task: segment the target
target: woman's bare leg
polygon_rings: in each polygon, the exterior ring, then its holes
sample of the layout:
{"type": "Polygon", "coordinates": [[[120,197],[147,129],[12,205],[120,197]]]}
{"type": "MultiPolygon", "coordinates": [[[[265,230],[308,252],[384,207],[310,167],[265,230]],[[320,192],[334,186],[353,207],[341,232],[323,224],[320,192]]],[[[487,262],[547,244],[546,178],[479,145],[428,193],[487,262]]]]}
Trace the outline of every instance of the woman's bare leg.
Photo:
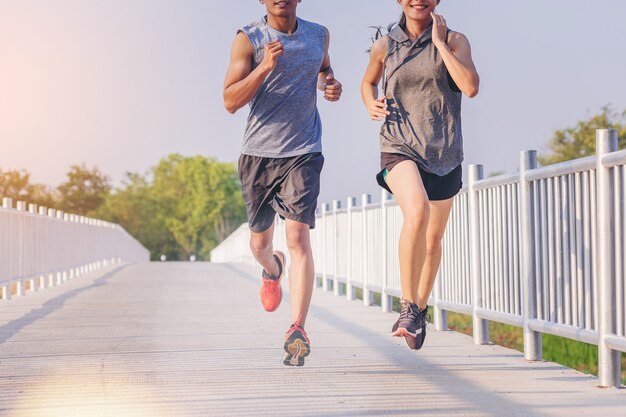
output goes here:
{"type": "Polygon", "coordinates": [[[388,174],[386,180],[396,199],[401,209],[404,219],[399,241],[399,253],[402,297],[412,303],[417,303],[420,278],[426,255],[426,236],[429,220],[430,207],[427,195],[422,182],[420,173],[415,162],[408,160],[398,163],[388,174]]]}
{"type": "Polygon", "coordinates": [[[416,304],[422,309],[426,307],[430,294],[432,290],[442,257],[442,240],[451,210],[453,201],[453,198],[447,200],[430,202],[430,216],[426,236],[426,257],[419,282],[419,286],[417,300],[416,304]]]}

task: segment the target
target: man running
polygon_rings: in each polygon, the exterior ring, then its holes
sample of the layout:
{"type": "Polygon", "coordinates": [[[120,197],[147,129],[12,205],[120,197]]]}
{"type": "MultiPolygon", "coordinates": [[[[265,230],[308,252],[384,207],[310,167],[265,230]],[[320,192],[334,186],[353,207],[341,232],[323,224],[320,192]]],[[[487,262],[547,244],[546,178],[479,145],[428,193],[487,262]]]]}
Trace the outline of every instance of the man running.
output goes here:
{"type": "Polygon", "coordinates": [[[292,312],[292,324],[285,336],[285,365],[302,366],[310,351],[310,342],[304,328],[314,286],[314,266],[310,240],[309,229],[314,227],[321,172],[324,160],[321,143],[322,128],[317,106],[317,89],[323,90],[326,101],[338,101],[342,92],[342,84],[335,80],[328,53],[329,45],[329,32],[325,27],[296,17],[296,9],[301,0],[260,0],[266,7],[266,16],[238,31],[232,47],[230,63],[224,85],[224,105],[231,114],[250,103],[250,110],[239,163],[239,173],[251,234],[250,245],[253,255],[263,268],[260,296],[264,309],[271,312],[277,310],[282,298],[280,283],[286,266],[286,258],[282,252],[272,250],[275,213],[285,219],[287,244],[291,260],[290,285],[292,312]]]}

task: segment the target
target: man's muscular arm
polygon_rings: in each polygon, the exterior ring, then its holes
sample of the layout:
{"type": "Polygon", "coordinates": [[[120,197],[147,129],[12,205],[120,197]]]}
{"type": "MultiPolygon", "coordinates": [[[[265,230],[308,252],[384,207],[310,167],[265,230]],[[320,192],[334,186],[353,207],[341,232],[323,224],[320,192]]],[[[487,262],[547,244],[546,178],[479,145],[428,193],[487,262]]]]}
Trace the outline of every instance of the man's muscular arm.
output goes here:
{"type": "Polygon", "coordinates": [[[324,98],[329,101],[337,101],[340,99],[342,92],[342,84],[334,78],[334,72],[331,66],[329,53],[330,37],[329,31],[326,28],[326,42],[324,58],[318,77],[318,89],[324,92],[324,98]]]}
{"type": "Polygon", "coordinates": [[[265,45],[265,55],[263,60],[258,67],[252,70],[253,53],[253,49],[247,37],[243,32],[239,32],[235,38],[231,50],[231,55],[229,67],[225,78],[223,95],[225,107],[229,113],[233,114],[251,101],[254,97],[268,74],[275,68],[279,56],[282,56],[284,52],[282,44],[277,40],[269,43],[265,45]]]}

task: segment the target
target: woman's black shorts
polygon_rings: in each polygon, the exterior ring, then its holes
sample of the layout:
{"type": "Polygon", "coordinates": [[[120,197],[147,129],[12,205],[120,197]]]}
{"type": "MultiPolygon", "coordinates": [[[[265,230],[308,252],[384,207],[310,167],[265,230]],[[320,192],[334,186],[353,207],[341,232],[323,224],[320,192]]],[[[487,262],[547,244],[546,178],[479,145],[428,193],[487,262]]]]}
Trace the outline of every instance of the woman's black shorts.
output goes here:
{"type": "Polygon", "coordinates": [[[393,194],[385,180],[386,175],[385,171],[390,172],[398,164],[403,161],[408,160],[414,161],[419,170],[422,180],[424,186],[430,201],[437,201],[446,200],[455,196],[459,192],[462,187],[462,166],[460,165],[444,176],[440,176],[426,171],[413,159],[407,155],[383,152],[381,155],[381,170],[376,177],[378,184],[393,194]]]}

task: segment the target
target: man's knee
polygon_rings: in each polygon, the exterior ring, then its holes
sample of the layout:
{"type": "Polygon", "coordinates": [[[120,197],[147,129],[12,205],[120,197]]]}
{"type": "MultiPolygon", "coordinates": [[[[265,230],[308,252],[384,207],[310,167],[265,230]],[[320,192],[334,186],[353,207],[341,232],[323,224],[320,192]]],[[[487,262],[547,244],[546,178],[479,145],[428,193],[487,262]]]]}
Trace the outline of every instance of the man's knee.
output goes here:
{"type": "Polygon", "coordinates": [[[258,234],[253,233],[250,240],[250,247],[254,255],[260,254],[264,253],[268,251],[272,248],[272,238],[264,235],[258,234]]]}
{"type": "Polygon", "coordinates": [[[298,224],[298,225],[290,228],[287,233],[287,247],[291,253],[308,253],[310,250],[310,239],[309,226],[302,224],[303,225],[298,224]]]}

